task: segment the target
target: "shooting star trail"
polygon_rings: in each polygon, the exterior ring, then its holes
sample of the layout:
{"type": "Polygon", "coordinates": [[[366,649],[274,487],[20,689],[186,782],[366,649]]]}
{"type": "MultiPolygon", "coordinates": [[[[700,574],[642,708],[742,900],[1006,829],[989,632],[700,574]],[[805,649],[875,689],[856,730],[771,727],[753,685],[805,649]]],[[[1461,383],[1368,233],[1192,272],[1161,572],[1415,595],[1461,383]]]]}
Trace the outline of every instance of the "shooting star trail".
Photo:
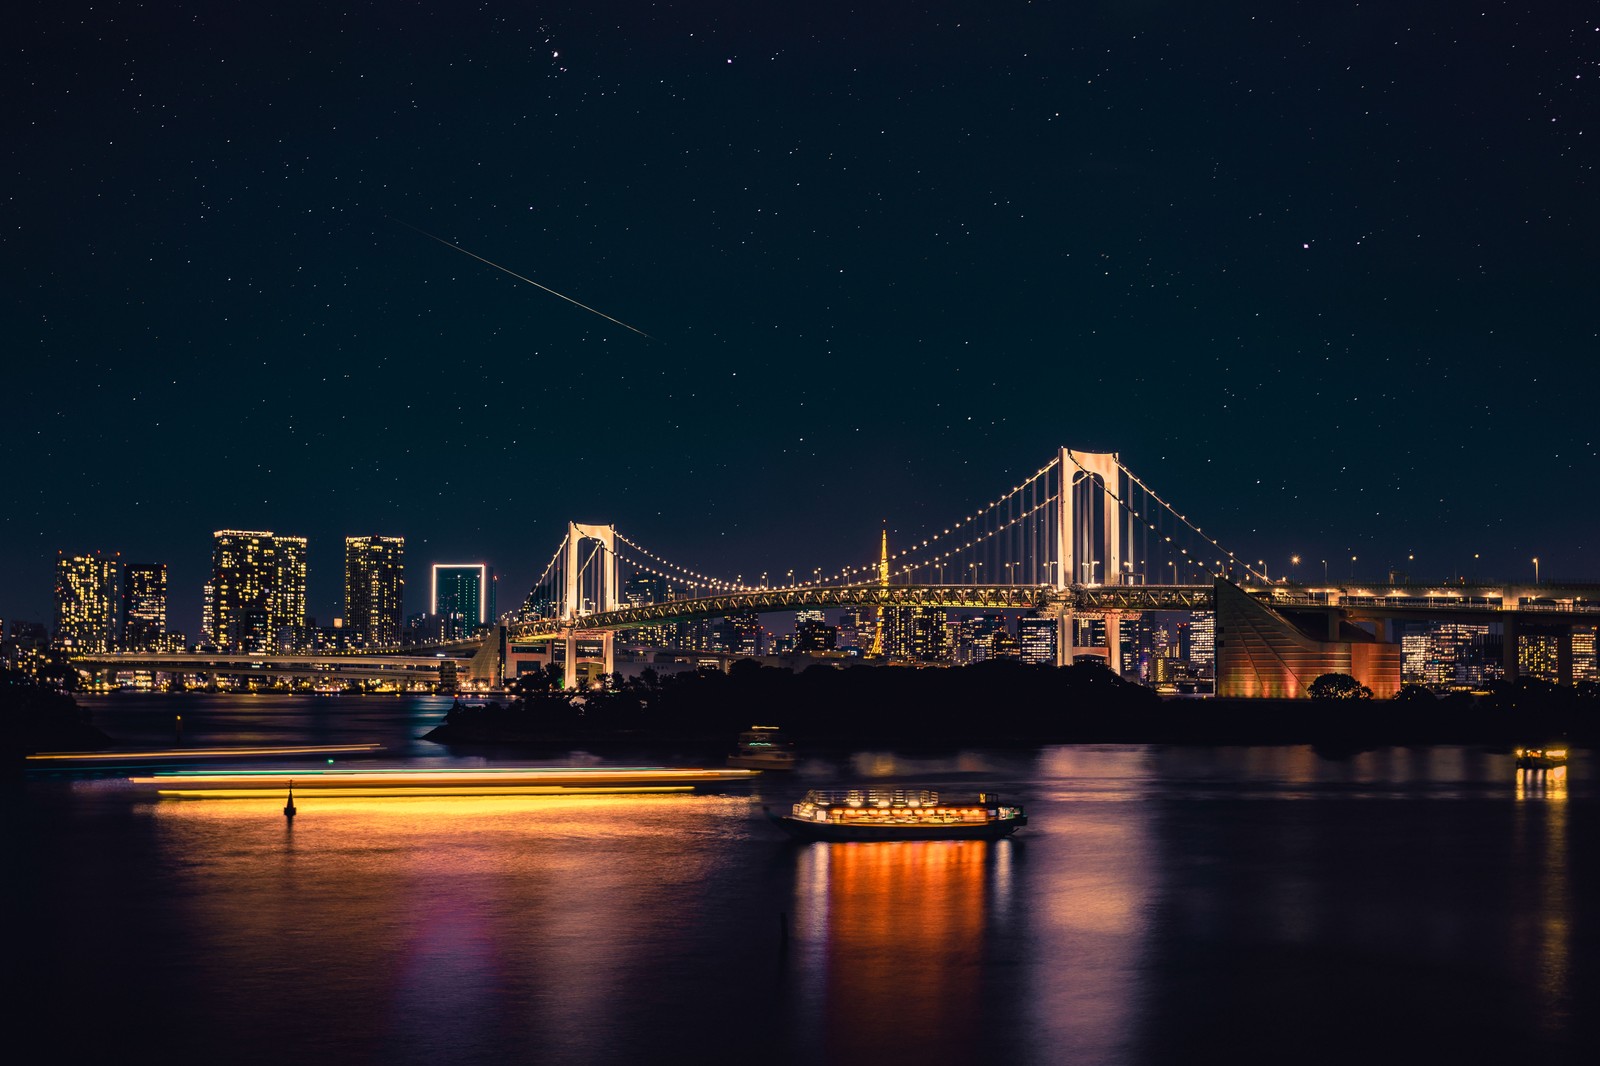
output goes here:
{"type": "Polygon", "coordinates": [[[477,260],[591,313],[630,330],[648,339],[654,339],[651,335],[628,324],[505,267],[400,219],[388,216],[394,221],[450,248],[477,260]]]}

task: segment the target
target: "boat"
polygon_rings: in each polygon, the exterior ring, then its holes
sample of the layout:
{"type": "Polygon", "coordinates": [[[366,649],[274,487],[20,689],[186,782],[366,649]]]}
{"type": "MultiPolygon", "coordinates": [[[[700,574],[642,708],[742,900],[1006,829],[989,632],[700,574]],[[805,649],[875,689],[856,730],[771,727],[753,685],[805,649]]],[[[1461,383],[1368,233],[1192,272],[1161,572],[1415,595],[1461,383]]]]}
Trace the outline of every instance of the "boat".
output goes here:
{"type": "Polygon", "coordinates": [[[736,751],[728,758],[728,766],[737,768],[763,770],[789,770],[794,768],[797,756],[792,746],[782,738],[778,727],[756,725],[740,735],[736,751]]]}
{"type": "Polygon", "coordinates": [[[1530,748],[1517,748],[1516,755],[1516,767],[1520,769],[1551,769],[1567,765],[1568,753],[1565,748],[1530,748]]]}
{"type": "Polygon", "coordinates": [[[764,807],[769,818],[793,838],[811,841],[840,841],[965,839],[1001,839],[1028,823],[1022,806],[1002,803],[997,792],[952,794],[929,790],[871,789],[812,790],[785,815],[764,807]]]}

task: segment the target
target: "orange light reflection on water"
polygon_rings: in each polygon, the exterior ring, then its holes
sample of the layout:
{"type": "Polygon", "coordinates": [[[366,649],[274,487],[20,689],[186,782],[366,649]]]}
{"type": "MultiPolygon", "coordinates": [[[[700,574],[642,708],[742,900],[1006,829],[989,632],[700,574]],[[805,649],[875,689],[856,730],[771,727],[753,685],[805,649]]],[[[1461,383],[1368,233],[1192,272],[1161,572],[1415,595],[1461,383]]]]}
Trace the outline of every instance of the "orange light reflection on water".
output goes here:
{"type": "Polygon", "coordinates": [[[978,988],[990,902],[991,849],[1008,849],[1009,842],[961,841],[911,841],[811,846],[800,858],[796,888],[797,915],[820,955],[814,962],[819,1006],[827,1020],[829,1055],[882,1056],[885,1061],[944,1061],[951,1047],[975,1044],[981,1016],[978,988]]]}

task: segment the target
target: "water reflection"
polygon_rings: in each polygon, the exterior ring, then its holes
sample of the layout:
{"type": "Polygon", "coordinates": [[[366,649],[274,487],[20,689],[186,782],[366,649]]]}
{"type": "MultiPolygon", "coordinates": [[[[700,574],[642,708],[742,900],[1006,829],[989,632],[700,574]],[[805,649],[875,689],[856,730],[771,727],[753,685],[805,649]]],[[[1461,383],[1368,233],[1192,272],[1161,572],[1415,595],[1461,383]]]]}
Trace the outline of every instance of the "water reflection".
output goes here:
{"type": "Polygon", "coordinates": [[[1012,841],[911,841],[862,844],[813,844],[799,849],[794,896],[797,928],[803,933],[801,981],[817,1026],[826,1028],[824,1059],[837,1061],[847,1054],[857,1060],[881,1056],[886,1061],[950,1061],[954,1049],[966,1048],[976,1060],[983,1016],[983,967],[989,952],[988,935],[997,895],[1009,897],[1012,841]]]}
{"type": "MultiPolygon", "coordinates": [[[[552,797],[545,799],[306,799],[291,829],[281,799],[158,803],[114,781],[30,779],[20,818],[25,895],[18,968],[32,977],[18,1013],[46,1032],[78,1032],[74,1059],[113,1059],[158,1046],[170,1056],[243,1062],[614,1063],[666,1060],[805,1062],[1178,1062],[1215,1047],[1244,1062],[1479,1061],[1524,1056],[1580,1062],[1600,970],[1587,964],[1600,866],[1594,780],[1580,761],[1568,772],[1514,773],[1509,753],[1457,748],[1357,752],[1331,759],[1306,748],[1145,748],[1105,745],[934,758],[870,757],[887,778],[981,779],[1027,804],[1031,825],[1009,841],[793,846],[761,819],[758,804],[739,796],[552,797]]],[[[838,758],[824,765],[844,780],[768,781],[775,801],[805,787],[862,782],[863,767],[838,758]]]]}
{"type": "Polygon", "coordinates": [[[1515,824],[1514,841],[1518,862],[1531,872],[1529,890],[1537,895],[1532,904],[1532,926],[1517,941],[1519,967],[1540,996],[1538,1019],[1542,1034],[1553,1039],[1565,1029],[1571,1008],[1569,986],[1572,930],[1571,889],[1568,856],[1568,781],[1566,765],[1545,769],[1517,768],[1515,789],[1519,816],[1515,824]]]}
{"type": "Polygon", "coordinates": [[[620,1062],[622,1046],[651,1036],[616,1024],[619,1010],[644,1004],[658,1017],[705,985],[707,974],[678,987],[684,938],[717,924],[705,912],[737,851],[706,840],[707,835],[737,838],[748,804],[730,797],[585,796],[530,799],[315,798],[287,828],[278,801],[159,802],[149,805],[188,935],[205,950],[190,952],[196,1012],[243,1032],[270,1031],[272,1047],[313,1048],[322,1056],[377,1055],[375,1061],[489,1061],[518,1047],[549,1061],[593,1061],[597,1043],[620,1062]]]}

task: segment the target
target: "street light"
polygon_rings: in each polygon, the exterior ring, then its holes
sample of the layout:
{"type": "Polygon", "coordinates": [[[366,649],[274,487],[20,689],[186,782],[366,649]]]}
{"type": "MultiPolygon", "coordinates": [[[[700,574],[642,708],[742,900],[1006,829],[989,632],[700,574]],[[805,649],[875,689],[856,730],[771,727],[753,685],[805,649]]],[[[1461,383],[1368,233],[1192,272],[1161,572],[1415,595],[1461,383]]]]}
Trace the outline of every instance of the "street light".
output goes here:
{"type": "Polygon", "coordinates": [[[1172,583],[1175,587],[1178,583],[1176,572],[1176,560],[1169,561],[1169,565],[1172,569],[1173,578],[1172,583]]]}
{"type": "Polygon", "coordinates": [[[1357,556],[1352,553],[1351,560],[1350,580],[1353,582],[1354,578],[1354,565],[1357,560],[1357,556]]]}
{"type": "Polygon", "coordinates": [[[1325,573],[1325,585],[1331,583],[1328,574],[1328,559],[1322,559],[1321,561],[1324,567],[1325,573]]]}
{"type": "Polygon", "coordinates": [[[1538,557],[1533,557],[1532,561],[1535,571],[1535,584],[1539,584],[1539,561],[1538,557]]]}

